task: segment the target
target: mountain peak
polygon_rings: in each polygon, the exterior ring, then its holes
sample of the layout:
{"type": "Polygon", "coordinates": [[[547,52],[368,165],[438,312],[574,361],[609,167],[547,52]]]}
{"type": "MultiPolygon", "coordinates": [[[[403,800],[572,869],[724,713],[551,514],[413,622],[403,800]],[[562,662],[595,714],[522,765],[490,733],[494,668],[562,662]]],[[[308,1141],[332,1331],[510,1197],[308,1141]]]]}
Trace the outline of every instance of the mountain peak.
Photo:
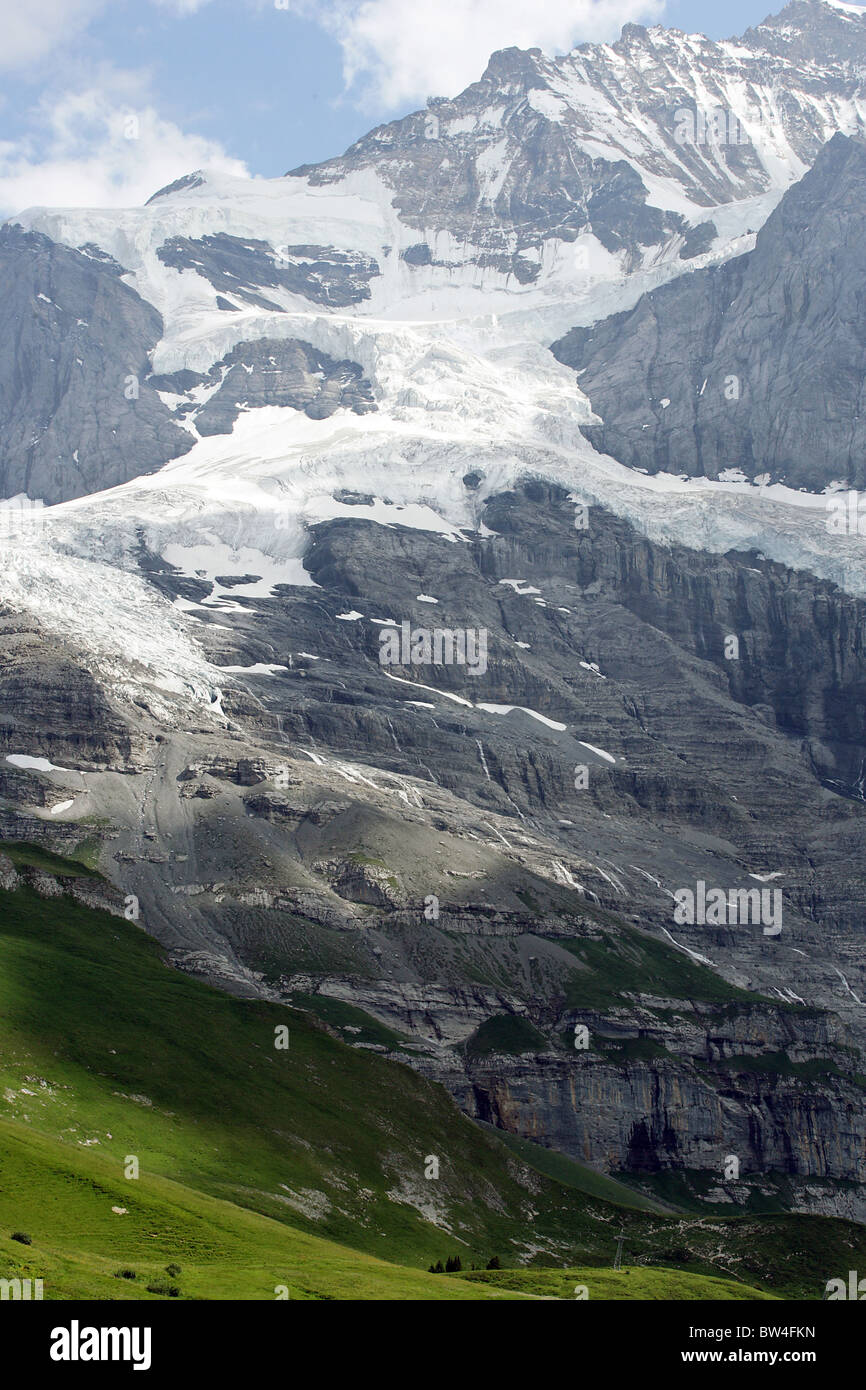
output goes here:
{"type": "Polygon", "coordinates": [[[857,21],[866,19],[866,6],[847,3],[842,0],[789,0],[788,4],[776,14],[765,19],[759,27],[783,27],[795,23],[816,24],[841,21],[857,21]]]}
{"type": "Polygon", "coordinates": [[[750,46],[798,60],[816,61],[825,64],[866,58],[866,7],[845,3],[841,0],[791,0],[779,13],[769,16],[758,26],[749,28],[743,36],[743,42],[750,46]]]}
{"type": "Polygon", "coordinates": [[[146,205],[150,205],[162,198],[184,190],[190,190],[204,185],[206,181],[205,171],[198,169],[180,177],[156,191],[147,201],[146,205]]]}
{"type": "Polygon", "coordinates": [[[502,87],[519,83],[527,90],[531,88],[545,85],[544,80],[539,71],[540,64],[545,60],[541,48],[521,49],[514,45],[494,52],[491,56],[481,80],[497,87],[502,87]]]}

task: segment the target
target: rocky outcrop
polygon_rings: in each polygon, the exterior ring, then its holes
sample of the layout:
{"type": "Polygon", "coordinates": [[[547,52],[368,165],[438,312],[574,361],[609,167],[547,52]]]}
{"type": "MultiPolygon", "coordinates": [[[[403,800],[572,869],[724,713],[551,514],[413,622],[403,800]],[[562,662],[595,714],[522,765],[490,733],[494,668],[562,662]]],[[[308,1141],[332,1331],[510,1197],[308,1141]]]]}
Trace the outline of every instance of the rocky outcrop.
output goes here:
{"type": "Polygon", "coordinates": [[[866,480],[866,415],[861,410],[866,348],[860,305],[866,300],[866,244],[863,237],[866,190],[866,143],[839,134],[828,143],[811,170],[787,194],[758,235],[754,251],[721,266],[685,275],[641,298],[633,309],[586,328],[576,328],[552,346],[555,357],[572,367],[600,422],[583,427],[597,449],[634,468],[716,478],[737,474],[819,491],[832,481],[860,489],[866,480]]]}
{"type": "Polygon", "coordinates": [[[356,363],[336,360],[299,340],[264,339],[240,343],[202,375],[187,370],[174,374],[153,377],[150,385],[174,398],[174,413],[179,420],[193,419],[197,432],[204,436],[229,433],[241,411],[276,405],[301,410],[311,419],[325,419],[341,407],[362,414],[376,409],[371,386],[356,363]]]}
{"type": "Polygon", "coordinates": [[[61,780],[50,785],[82,788],[81,772],[108,766],[118,769],[133,769],[146,756],[143,742],[104,688],[77,659],[75,653],[48,638],[35,619],[0,607],[0,792],[35,806],[45,806],[46,794],[37,768],[9,763],[8,756],[46,759],[58,766],[61,780]]]}
{"type": "MultiPolygon", "coordinates": [[[[552,118],[532,94],[546,95],[556,83],[556,69],[537,49],[526,52],[513,48],[494,54],[482,79],[452,101],[437,101],[424,110],[375,130],[354,145],[342,158],[293,170],[292,176],[307,176],[313,185],[331,183],[358,169],[372,166],[394,191],[394,204],[404,222],[419,229],[448,232],[453,241],[477,246],[469,258],[474,265],[513,274],[521,284],[533,281],[539,275],[541,246],[552,236],[572,242],[583,232],[593,232],[609,251],[623,250],[636,259],[643,247],[660,245],[686,226],[682,217],[650,205],[640,175],[623,159],[598,157],[582,148],[583,124],[579,116],[564,121],[560,110],[552,118]]],[[[408,265],[446,264],[456,269],[466,261],[458,256],[439,262],[423,241],[405,256],[408,265]]]]}
{"type": "Polygon", "coordinates": [[[19,881],[18,875],[12,862],[5,854],[0,853],[0,889],[7,891],[14,890],[19,881]]]}
{"type": "Polygon", "coordinates": [[[810,1092],[797,1083],[771,1075],[733,1074],[722,1087],[661,1060],[618,1068],[589,1061],[582,1069],[555,1058],[531,1060],[497,1057],[473,1068],[462,1101],[465,1108],[501,1128],[539,1141],[603,1170],[639,1173],[684,1168],[722,1172],[727,1155],[738,1157],[743,1172],[769,1172],[861,1183],[866,1141],[862,1089],[842,1083],[817,1086],[810,1092]]]}
{"type": "MultiPolygon", "coordinates": [[[[267,290],[284,290],[323,306],[344,307],[370,299],[369,281],[380,273],[375,260],[361,253],[342,251],[334,247],[314,245],[284,245],[274,250],[267,242],[217,233],[199,238],[175,237],[168,239],[158,250],[159,259],[166,265],[178,270],[190,269],[203,276],[226,297],[220,306],[228,310],[251,306],[272,310],[284,307],[267,296],[267,290]]],[[[163,190],[149,201],[195,185],[188,177],[163,190]]]]}
{"type": "Polygon", "coordinates": [[[50,872],[26,863],[15,864],[7,855],[0,852],[0,891],[13,892],[25,885],[42,898],[51,900],[67,896],[86,907],[107,912],[118,917],[125,917],[125,900],[109,882],[97,876],[89,877],[83,867],[79,872],[66,869],[50,872]]]}
{"type": "Polygon", "coordinates": [[[48,504],[98,491],[155,470],[192,447],[192,436],[179,427],[149,381],[150,354],[162,335],[162,316],[121,279],[123,268],[96,248],[75,250],[8,225],[0,233],[0,498],[24,494],[48,504]]]}

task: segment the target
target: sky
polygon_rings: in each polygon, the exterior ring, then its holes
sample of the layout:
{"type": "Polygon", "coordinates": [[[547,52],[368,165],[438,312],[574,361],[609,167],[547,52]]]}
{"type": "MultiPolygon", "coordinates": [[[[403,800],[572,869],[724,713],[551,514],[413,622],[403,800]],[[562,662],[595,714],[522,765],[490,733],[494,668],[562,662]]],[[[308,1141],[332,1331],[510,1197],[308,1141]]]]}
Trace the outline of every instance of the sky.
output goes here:
{"type": "Polygon", "coordinates": [[[170,181],[201,166],[269,178],[340,153],[373,126],[415,110],[431,95],[453,96],[481,75],[491,51],[512,45],[561,54],[580,42],[616,39],[624,22],[659,23],[718,38],[734,36],[784,6],[781,0],[601,0],[373,0],[0,0],[0,217],[33,206],[137,206],[170,181]]]}

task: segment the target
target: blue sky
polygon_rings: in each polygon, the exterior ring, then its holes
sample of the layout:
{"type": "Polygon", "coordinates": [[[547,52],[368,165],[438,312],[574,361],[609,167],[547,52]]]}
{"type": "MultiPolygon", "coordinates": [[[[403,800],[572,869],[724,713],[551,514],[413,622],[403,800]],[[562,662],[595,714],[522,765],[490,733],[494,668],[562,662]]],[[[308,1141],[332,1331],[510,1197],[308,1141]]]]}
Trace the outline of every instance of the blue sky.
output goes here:
{"type": "Polygon", "coordinates": [[[622,22],[658,22],[723,38],[738,33],[784,6],[779,0],[573,0],[439,0],[420,6],[413,0],[0,0],[0,214],[34,204],[136,204],[169,179],[203,164],[270,177],[341,152],[371,126],[414,109],[430,94],[452,95],[481,73],[490,51],[514,43],[561,53],[579,41],[617,38],[622,22]]]}

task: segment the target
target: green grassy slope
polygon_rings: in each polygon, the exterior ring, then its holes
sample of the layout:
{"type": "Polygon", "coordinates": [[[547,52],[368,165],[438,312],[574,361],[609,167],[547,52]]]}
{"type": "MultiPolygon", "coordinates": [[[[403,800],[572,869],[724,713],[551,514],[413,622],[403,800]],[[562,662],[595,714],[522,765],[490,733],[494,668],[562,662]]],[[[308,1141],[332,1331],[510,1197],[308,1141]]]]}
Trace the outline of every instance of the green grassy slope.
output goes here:
{"type": "Polygon", "coordinates": [[[39,845],[23,843],[1,842],[0,849],[3,854],[16,868],[30,867],[61,878],[91,878],[96,879],[100,876],[82,860],[65,857],[39,845]]]}
{"type": "Polygon", "coordinates": [[[534,1296],[534,1290],[479,1289],[357,1252],[162,1178],[146,1175],[136,1182],[125,1181],[105,1156],[29,1132],[16,1122],[0,1121],[0,1277],[42,1278],[44,1299],[155,1299],[167,1298],[272,1300],[279,1296],[292,1299],[449,1300],[534,1296]],[[25,1231],[33,1242],[28,1247],[8,1238],[12,1229],[25,1231]],[[179,1267],[179,1273],[167,1274],[166,1266],[179,1267]],[[123,1270],[135,1278],[115,1277],[123,1270]]]}
{"type": "Polygon", "coordinates": [[[135,1184],[134,1196],[103,1156],[24,1131],[16,1122],[0,1121],[0,1177],[4,1190],[14,1190],[16,1216],[33,1241],[26,1247],[0,1233],[0,1269],[4,1278],[42,1279],[44,1299],[150,1300],[177,1297],[181,1299],[473,1301],[574,1298],[576,1285],[585,1285],[591,1299],[754,1299],[768,1296],[731,1281],[658,1269],[507,1270],[445,1277],[389,1263],[308,1234],[162,1178],[145,1177],[135,1184]]]}
{"type": "Polygon", "coordinates": [[[232,998],[163,965],[159,948],[138,926],[63,898],[44,899],[25,886],[0,894],[0,1231],[7,1256],[11,1231],[28,1230],[35,1246],[11,1245],[13,1260],[48,1259],[57,1287],[104,1298],[104,1279],[111,1279],[111,1296],[136,1296],[147,1284],[112,1279],[114,1266],[140,1264],[147,1279],[174,1260],[186,1271],[182,1292],[195,1297],[267,1297],[287,1259],[301,1297],[462,1297],[440,1292],[444,1276],[426,1276],[427,1265],[459,1252],[465,1268],[498,1255],[505,1265],[610,1266],[615,1228],[625,1227],[628,1261],[689,1267],[685,1273],[656,1268],[656,1289],[713,1275],[734,1276],[747,1297],[753,1283],[801,1297],[819,1297],[818,1282],[858,1254],[866,1264],[866,1234],[846,1223],[807,1218],[711,1222],[658,1215],[635,1195],[618,1208],[619,1186],[532,1145],[509,1146],[461,1116],[445,1092],[394,1060],[344,1045],[308,1015],[281,1006],[232,998]],[[347,1292],[355,1266],[377,1280],[379,1292],[347,1292]],[[275,1028],[289,1025],[289,1048],[275,1048],[275,1028]],[[438,1157],[439,1179],[426,1179],[427,1159],[438,1157]],[[100,1204],[98,1222],[87,1206],[95,1190],[100,1204]],[[124,1176],[134,1155],[141,1176],[124,1176]],[[358,1252],[378,1258],[377,1272],[358,1252]],[[390,1274],[381,1262],[407,1267],[390,1274]],[[791,1263],[790,1249],[809,1253],[791,1263]]]}
{"type": "Polygon", "coordinates": [[[598,1172],[564,1154],[505,1131],[497,1130],[483,1122],[484,1129],[491,1130],[504,1145],[535,1169],[567,1187],[573,1188],[588,1196],[600,1198],[616,1205],[665,1215],[677,1210],[675,1206],[657,1201],[613,1178],[598,1172]]]}
{"type": "Polygon", "coordinates": [[[677,1271],[649,1269],[638,1266],[626,1266],[619,1270],[582,1267],[552,1270],[527,1269],[503,1271],[481,1271],[458,1276],[474,1286],[531,1294],[537,1297],[571,1300],[582,1298],[616,1301],[740,1301],[773,1300],[774,1296],[728,1280],[677,1271]]]}
{"type": "MultiPolygon", "coordinates": [[[[512,1174],[497,1143],[459,1114],[447,1094],[406,1067],[346,1046],[318,1028],[310,1016],[279,1006],[231,998],[163,965],[157,945],[135,925],[63,899],[46,900],[21,887],[0,902],[0,1093],[5,1114],[80,1147],[97,1148],[123,1176],[125,1158],[134,1155],[143,1174],[161,1175],[387,1258],[427,1264],[439,1256],[440,1241],[428,1215],[452,1230],[451,1243],[480,1260],[507,1249],[531,1194],[512,1174]],[[439,1180],[425,1179],[425,1160],[433,1154],[439,1159],[439,1180]],[[288,1049],[275,1048],[275,1029],[289,1027],[288,1049]]],[[[537,1220],[545,1238],[572,1246],[568,1221],[556,1207],[553,1184],[537,1220]]]]}

